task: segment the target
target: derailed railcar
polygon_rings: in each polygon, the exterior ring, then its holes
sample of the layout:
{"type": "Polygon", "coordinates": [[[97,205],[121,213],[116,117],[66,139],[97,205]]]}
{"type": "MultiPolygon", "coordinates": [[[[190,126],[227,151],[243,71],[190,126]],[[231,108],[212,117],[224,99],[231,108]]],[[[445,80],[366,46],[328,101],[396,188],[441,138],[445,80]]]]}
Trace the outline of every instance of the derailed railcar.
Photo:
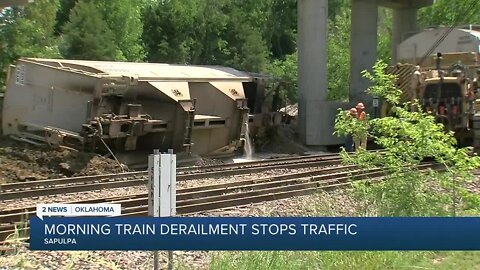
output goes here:
{"type": "Polygon", "coordinates": [[[224,67],[192,66],[162,64],[24,58],[11,68],[4,103],[2,125],[4,134],[16,136],[24,140],[45,142],[51,145],[63,145],[106,153],[110,152],[126,164],[145,163],[146,155],[154,149],[166,150],[173,149],[177,153],[195,153],[202,156],[215,156],[231,154],[240,148],[245,135],[249,109],[242,83],[251,83],[254,79],[246,73],[224,67]]]}
{"type": "Polygon", "coordinates": [[[202,142],[201,144],[194,143],[191,150],[196,153],[204,153],[209,156],[223,156],[233,152],[242,146],[242,140],[246,131],[246,126],[248,118],[248,111],[247,102],[241,81],[213,81],[208,83],[202,82],[193,82],[189,83],[191,96],[195,101],[195,120],[193,129],[192,140],[202,142]]]}

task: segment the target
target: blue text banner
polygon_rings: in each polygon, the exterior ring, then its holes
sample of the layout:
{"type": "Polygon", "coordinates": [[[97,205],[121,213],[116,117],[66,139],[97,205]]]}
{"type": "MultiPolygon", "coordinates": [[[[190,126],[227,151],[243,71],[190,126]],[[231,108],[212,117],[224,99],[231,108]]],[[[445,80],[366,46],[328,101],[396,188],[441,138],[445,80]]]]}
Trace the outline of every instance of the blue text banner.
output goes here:
{"type": "Polygon", "coordinates": [[[474,217],[451,218],[445,217],[400,218],[372,217],[351,218],[345,217],[288,217],[284,218],[250,217],[165,217],[161,218],[141,217],[46,217],[42,220],[33,216],[30,220],[30,249],[35,250],[480,250],[480,218],[474,217]]]}

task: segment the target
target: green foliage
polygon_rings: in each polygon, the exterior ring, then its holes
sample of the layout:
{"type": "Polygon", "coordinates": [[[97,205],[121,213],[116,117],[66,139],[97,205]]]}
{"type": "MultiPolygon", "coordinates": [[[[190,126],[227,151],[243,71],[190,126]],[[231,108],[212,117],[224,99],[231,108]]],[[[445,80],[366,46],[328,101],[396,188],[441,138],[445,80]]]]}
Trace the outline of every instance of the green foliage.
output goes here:
{"type": "Polygon", "coordinates": [[[334,21],[336,20],[344,14],[349,10],[351,9],[351,1],[349,0],[329,0],[328,3],[328,14],[329,20],[334,21]]]}
{"type": "Polygon", "coordinates": [[[227,1],[201,1],[195,0],[179,1],[173,0],[171,1],[159,1],[146,6],[143,13],[144,28],[143,35],[147,53],[147,58],[149,61],[160,62],[194,64],[203,64],[214,63],[224,53],[229,53],[229,45],[221,38],[222,32],[227,26],[228,16],[221,11],[225,8],[227,1]]]}
{"type": "Polygon", "coordinates": [[[368,93],[374,96],[382,97],[388,102],[392,104],[399,105],[402,92],[397,88],[395,83],[396,79],[395,75],[389,73],[385,73],[385,69],[389,66],[381,60],[374,65],[373,70],[374,74],[373,75],[367,71],[363,71],[362,74],[365,78],[369,79],[373,84],[368,90],[368,93]]]}
{"type": "Polygon", "coordinates": [[[343,136],[349,135],[351,134],[355,137],[360,137],[368,132],[369,127],[368,124],[368,114],[366,117],[365,121],[358,121],[357,118],[350,115],[349,111],[345,111],[339,108],[335,122],[335,128],[334,135],[343,136]]]}
{"type": "Polygon", "coordinates": [[[419,25],[425,27],[429,26],[442,25],[449,26],[457,24],[480,24],[480,3],[475,0],[458,1],[440,0],[436,0],[435,4],[425,8],[420,9],[418,15],[419,25]]]}
{"type": "Polygon", "coordinates": [[[281,91],[286,91],[280,93],[280,96],[286,96],[289,102],[292,103],[297,101],[297,77],[298,73],[297,64],[297,59],[298,57],[297,52],[286,56],[286,58],[282,60],[274,60],[267,68],[267,72],[277,78],[281,79],[285,84],[285,89],[282,88],[281,91]]]}
{"type": "Polygon", "coordinates": [[[145,54],[141,40],[143,25],[141,18],[141,14],[142,0],[132,0],[128,1],[120,0],[96,0],[95,3],[101,12],[103,18],[112,32],[113,36],[114,44],[116,44],[121,52],[121,55],[116,58],[116,60],[129,61],[140,61],[144,59],[145,54]]]}
{"type": "MultiPolygon", "coordinates": [[[[144,0],[125,1],[117,0],[99,0],[91,2],[100,12],[91,13],[90,16],[96,16],[92,19],[98,24],[100,19],[106,23],[100,23],[103,28],[107,25],[109,36],[105,41],[111,42],[111,44],[106,44],[105,47],[117,47],[114,60],[129,61],[140,61],[144,59],[145,54],[141,38],[143,30],[143,24],[141,10],[144,4],[144,0]]],[[[78,0],[60,0],[60,6],[56,15],[56,20],[55,31],[58,36],[64,34],[64,28],[69,22],[72,11],[77,6],[78,0]]],[[[85,52],[86,55],[90,54],[94,55],[98,53],[85,52]]],[[[90,28],[81,28],[85,30],[90,28]]]]}
{"type": "Polygon", "coordinates": [[[268,17],[265,22],[263,34],[267,43],[267,46],[271,53],[271,56],[275,59],[282,59],[294,53],[296,49],[297,10],[297,0],[268,0],[272,4],[269,6],[268,17]]]}
{"type": "Polygon", "coordinates": [[[273,0],[261,1],[234,1],[218,0],[202,1],[198,0],[178,1],[173,0],[154,3],[146,7],[143,14],[144,22],[144,29],[143,36],[149,61],[174,63],[197,64],[217,64],[230,66],[240,69],[257,72],[264,71],[269,60],[269,46],[266,41],[267,34],[270,39],[279,38],[274,31],[270,31],[268,27],[277,28],[278,24],[269,20],[272,8],[278,8],[277,5],[269,6],[273,0]]]}
{"type": "Polygon", "coordinates": [[[24,8],[23,15],[17,19],[16,31],[17,35],[16,39],[15,52],[18,56],[27,57],[58,57],[60,56],[57,45],[57,41],[53,34],[55,23],[55,16],[57,9],[57,1],[53,0],[39,0],[24,8]]]}
{"type": "Polygon", "coordinates": [[[347,100],[349,93],[350,61],[350,29],[351,25],[350,14],[346,11],[344,11],[333,20],[329,21],[328,30],[329,28],[328,37],[328,60],[327,64],[328,76],[328,100],[347,100]]]}
{"type": "Polygon", "coordinates": [[[265,72],[266,64],[268,60],[268,54],[266,45],[259,32],[243,29],[238,34],[237,38],[239,38],[238,43],[240,46],[236,48],[237,50],[232,60],[226,62],[228,66],[231,66],[243,70],[254,72],[265,72]]]}
{"type": "MultiPolygon", "coordinates": [[[[480,159],[469,155],[470,149],[456,147],[456,141],[451,132],[446,133],[442,124],[436,123],[434,117],[421,111],[420,106],[416,102],[405,104],[400,103],[400,91],[394,86],[395,78],[384,72],[386,65],[379,60],[373,68],[373,74],[365,71],[362,75],[372,81],[373,85],[367,90],[369,94],[375,95],[388,101],[392,106],[393,116],[368,121],[369,135],[377,144],[386,150],[382,155],[361,150],[355,155],[350,155],[345,152],[341,153],[347,162],[363,167],[379,167],[387,170],[386,181],[372,185],[363,183],[357,185],[358,196],[365,202],[366,210],[371,207],[379,211],[380,215],[443,215],[450,211],[456,214],[456,203],[463,200],[473,201],[465,188],[465,182],[472,179],[472,171],[480,166],[480,159]],[[429,171],[424,174],[418,166],[425,158],[432,158],[447,169],[442,172],[429,171]],[[416,111],[409,111],[412,106],[416,111]]],[[[337,116],[335,129],[338,136],[357,132],[359,128],[358,123],[348,119],[345,112],[340,111],[337,116]]]]}
{"type": "MultiPolygon", "coordinates": [[[[328,38],[328,60],[327,64],[328,74],[328,100],[338,100],[347,101],[349,96],[350,66],[351,54],[350,50],[351,42],[351,38],[350,34],[351,28],[351,12],[349,9],[350,1],[337,0],[333,1],[329,1],[329,11],[328,38]]],[[[386,62],[390,62],[391,57],[392,11],[385,8],[379,8],[378,41],[377,58],[386,62]]]]}
{"type": "MultiPolygon", "coordinates": [[[[327,58],[328,82],[328,100],[347,100],[349,91],[350,61],[350,17],[347,3],[342,0],[333,1],[329,8],[333,10],[329,15],[330,18],[328,26],[328,54],[327,58]],[[334,16],[333,14],[339,14],[334,16]]],[[[288,55],[283,59],[279,59],[273,60],[271,64],[267,67],[267,72],[277,77],[284,79],[289,85],[287,93],[288,98],[292,101],[296,101],[297,79],[297,51],[295,53],[288,55]]]]}
{"type": "Polygon", "coordinates": [[[392,54],[392,10],[384,7],[379,7],[378,31],[377,38],[377,59],[381,60],[384,62],[389,63],[391,62],[392,54]]]}
{"type": "Polygon", "coordinates": [[[69,20],[69,18],[71,11],[75,6],[78,0],[59,0],[59,7],[57,11],[56,17],[55,32],[56,36],[61,35],[63,27],[69,20]]]}
{"type": "Polygon", "coordinates": [[[7,71],[9,64],[13,62],[17,58],[15,51],[16,29],[16,23],[15,19],[18,15],[18,10],[12,9],[6,9],[1,13],[0,20],[0,35],[2,39],[0,43],[0,91],[4,90],[3,87],[5,83],[7,71]]]}
{"type": "Polygon", "coordinates": [[[55,22],[55,15],[57,8],[57,1],[53,0],[40,0],[21,8],[5,9],[1,11],[0,20],[0,35],[2,38],[0,42],[0,89],[2,89],[5,83],[7,68],[11,64],[20,57],[41,57],[50,58],[59,57],[58,42],[53,34],[55,22]]]}
{"type": "MultiPolygon", "coordinates": [[[[351,23],[350,18],[349,11],[341,9],[336,12],[342,12],[334,20],[330,20],[328,25],[329,31],[327,64],[328,76],[328,100],[347,100],[349,92],[350,62],[350,27],[351,23]]],[[[297,81],[297,52],[288,56],[283,60],[274,60],[267,70],[270,74],[283,79],[290,85],[287,95],[290,100],[296,101],[297,81]]]]}
{"type": "Polygon", "coordinates": [[[62,54],[67,58],[74,59],[97,60],[109,60],[122,59],[122,53],[115,43],[115,36],[104,19],[99,9],[92,1],[84,0],[80,0],[72,10],[70,16],[70,21],[64,26],[63,33],[62,54]]]}
{"type": "Polygon", "coordinates": [[[226,252],[214,255],[211,262],[210,269],[216,270],[225,269],[260,269],[264,270],[273,269],[349,269],[379,269],[396,269],[409,268],[420,260],[422,260],[430,253],[424,252],[298,252],[283,251],[265,252],[226,252]]]}
{"type": "Polygon", "coordinates": [[[447,252],[443,251],[444,252],[436,252],[431,254],[427,260],[423,260],[418,263],[419,269],[422,268],[424,269],[427,268],[438,270],[464,269],[469,269],[476,270],[480,264],[480,253],[477,251],[451,251],[447,252]]]}

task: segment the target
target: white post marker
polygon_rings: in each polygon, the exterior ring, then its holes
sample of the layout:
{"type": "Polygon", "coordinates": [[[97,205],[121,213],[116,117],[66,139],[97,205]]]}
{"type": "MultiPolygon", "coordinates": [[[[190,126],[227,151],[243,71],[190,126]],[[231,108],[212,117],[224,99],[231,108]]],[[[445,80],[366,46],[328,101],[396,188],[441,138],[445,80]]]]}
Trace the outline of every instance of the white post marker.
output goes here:
{"type": "Polygon", "coordinates": [[[381,117],[381,115],[379,115],[379,100],[377,96],[374,96],[373,99],[373,104],[372,104],[374,109],[374,113],[373,117],[376,118],[381,117]]]}
{"type": "Polygon", "coordinates": [[[160,190],[159,186],[160,182],[160,157],[159,152],[156,148],[153,155],[149,155],[148,161],[148,165],[149,183],[148,210],[150,216],[157,217],[159,216],[159,200],[154,198],[160,198],[160,190]]]}
{"type": "MultiPolygon", "coordinates": [[[[170,149],[168,154],[159,154],[159,150],[154,150],[154,154],[149,155],[149,215],[155,217],[165,217],[174,216],[176,213],[176,155],[173,154],[173,150],[170,149]]],[[[168,254],[169,260],[168,269],[173,269],[173,252],[169,250],[168,254]]],[[[154,251],[154,268],[155,270],[159,269],[158,264],[158,251],[154,251]]]]}

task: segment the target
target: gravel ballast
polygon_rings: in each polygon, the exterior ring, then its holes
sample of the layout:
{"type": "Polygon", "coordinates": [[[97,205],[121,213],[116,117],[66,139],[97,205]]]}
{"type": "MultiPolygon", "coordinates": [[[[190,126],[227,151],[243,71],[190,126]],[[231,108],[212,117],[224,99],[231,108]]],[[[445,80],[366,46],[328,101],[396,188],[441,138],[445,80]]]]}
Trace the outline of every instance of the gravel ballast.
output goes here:
{"type": "MultiPolygon", "coordinates": [[[[98,251],[60,252],[30,251],[22,246],[17,254],[0,257],[0,270],[21,269],[141,269],[152,269],[152,252],[136,251],[98,251]]],[[[322,192],[317,194],[261,203],[221,210],[208,211],[196,214],[195,216],[246,216],[250,217],[261,216],[314,216],[321,212],[328,216],[336,215],[343,216],[352,216],[355,212],[354,203],[343,189],[326,193],[322,192]]],[[[209,252],[196,251],[194,252],[176,251],[174,255],[175,263],[194,269],[207,269],[210,261],[209,252]]],[[[160,261],[162,269],[166,269],[167,257],[166,252],[160,252],[160,261]]]]}
{"type": "MultiPolygon", "coordinates": [[[[83,192],[35,197],[0,202],[0,211],[16,208],[32,207],[40,203],[67,203],[70,201],[77,201],[103,198],[131,196],[148,192],[145,184],[141,186],[128,187],[107,189],[83,192]]],[[[256,173],[233,176],[229,176],[218,178],[205,178],[182,181],[177,182],[177,189],[206,186],[210,185],[228,183],[277,176],[289,174],[305,172],[317,170],[325,167],[307,167],[309,168],[285,169],[281,169],[264,171],[260,173],[256,173]]]]}

